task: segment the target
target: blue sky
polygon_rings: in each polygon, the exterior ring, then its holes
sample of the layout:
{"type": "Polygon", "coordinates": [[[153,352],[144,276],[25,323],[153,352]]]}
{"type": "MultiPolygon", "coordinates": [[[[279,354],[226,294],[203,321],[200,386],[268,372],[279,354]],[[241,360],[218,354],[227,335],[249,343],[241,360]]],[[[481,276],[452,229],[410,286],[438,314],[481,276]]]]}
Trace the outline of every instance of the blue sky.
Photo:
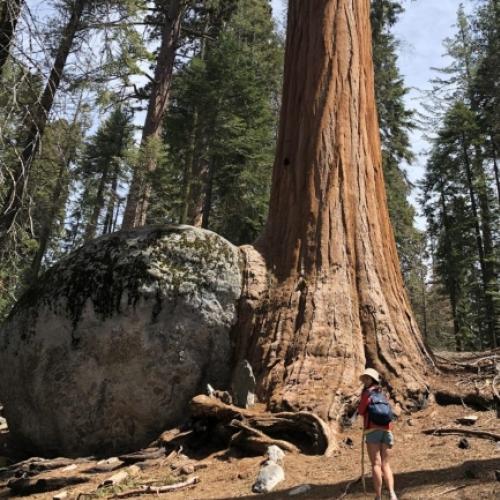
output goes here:
{"type": "MultiPolygon", "coordinates": [[[[445,67],[449,62],[443,55],[444,50],[442,44],[443,39],[453,35],[457,9],[460,3],[458,0],[403,0],[405,10],[394,29],[394,33],[400,42],[399,53],[399,64],[400,70],[410,91],[406,98],[407,108],[421,110],[420,97],[423,90],[430,88],[429,80],[437,75],[430,68],[435,67],[445,67]]],[[[424,140],[422,131],[415,130],[411,135],[411,142],[416,158],[412,165],[407,166],[408,177],[413,183],[421,178],[424,172],[425,152],[429,147],[428,143],[424,140]]],[[[278,22],[282,23],[286,0],[272,0],[273,11],[278,22]]],[[[462,0],[467,13],[473,7],[473,0],[462,0]]],[[[423,229],[424,221],[419,217],[416,224],[423,229]]],[[[411,198],[415,206],[416,193],[414,192],[411,198]]]]}

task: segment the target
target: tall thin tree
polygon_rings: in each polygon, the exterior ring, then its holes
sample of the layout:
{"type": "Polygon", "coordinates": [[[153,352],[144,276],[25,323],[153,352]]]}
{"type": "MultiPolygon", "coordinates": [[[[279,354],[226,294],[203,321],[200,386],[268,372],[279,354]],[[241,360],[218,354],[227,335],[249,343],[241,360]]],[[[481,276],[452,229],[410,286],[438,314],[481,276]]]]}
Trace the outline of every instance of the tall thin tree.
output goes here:
{"type": "Polygon", "coordinates": [[[25,0],[3,0],[0,6],[0,76],[4,66],[10,53],[11,44],[14,37],[16,27],[21,10],[25,0]]]}
{"type": "Polygon", "coordinates": [[[13,176],[13,180],[3,204],[0,216],[0,256],[5,249],[9,233],[15,223],[16,217],[22,207],[31,168],[39,147],[55,98],[72,45],[80,24],[81,17],[88,0],[75,0],[71,5],[68,21],[63,31],[51,71],[42,95],[36,102],[31,110],[32,121],[22,150],[19,156],[19,161],[13,176]]]}
{"type": "MultiPolygon", "coordinates": [[[[182,19],[188,0],[173,0],[169,1],[163,0],[162,5],[165,12],[165,18],[161,34],[161,43],[158,54],[145,121],[142,134],[141,147],[146,149],[153,143],[160,140],[163,118],[168,106],[174,64],[180,33],[182,19]]],[[[153,154],[149,154],[144,165],[140,163],[135,168],[128,196],[122,227],[126,229],[140,226],[145,224],[151,191],[150,180],[147,175],[155,171],[157,167],[157,157],[153,154]]]]}

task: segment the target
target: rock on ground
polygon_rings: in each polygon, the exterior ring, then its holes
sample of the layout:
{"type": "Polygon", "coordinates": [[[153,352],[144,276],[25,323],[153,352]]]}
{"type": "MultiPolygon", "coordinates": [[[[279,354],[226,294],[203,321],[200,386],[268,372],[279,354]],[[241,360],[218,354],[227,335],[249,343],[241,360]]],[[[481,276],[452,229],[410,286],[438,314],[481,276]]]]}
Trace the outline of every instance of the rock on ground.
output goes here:
{"type": "Polygon", "coordinates": [[[267,493],[273,490],[275,486],[285,479],[284,469],[279,465],[269,460],[261,467],[261,468],[257,477],[256,481],[252,487],[252,491],[255,493],[267,493]]]}
{"type": "Polygon", "coordinates": [[[0,330],[0,396],[12,435],[32,450],[45,455],[62,454],[69,456],[97,453],[109,455],[141,447],[163,430],[178,423],[184,416],[188,400],[210,383],[217,387],[229,386],[230,350],[229,330],[236,320],[236,305],[241,292],[240,255],[238,249],[215,233],[186,226],[160,226],[113,234],[91,242],[62,260],[52,268],[24,295],[0,330]]]}

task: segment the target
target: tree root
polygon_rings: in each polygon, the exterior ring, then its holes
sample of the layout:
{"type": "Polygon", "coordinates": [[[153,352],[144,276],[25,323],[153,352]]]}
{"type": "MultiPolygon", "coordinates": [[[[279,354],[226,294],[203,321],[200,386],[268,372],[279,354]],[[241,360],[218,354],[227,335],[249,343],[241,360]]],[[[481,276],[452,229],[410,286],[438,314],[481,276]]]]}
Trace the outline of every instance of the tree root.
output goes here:
{"type": "Polygon", "coordinates": [[[266,445],[275,444],[288,451],[304,451],[309,453],[329,455],[335,445],[328,425],[318,416],[310,412],[289,412],[273,413],[253,411],[226,404],[216,399],[203,395],[199,395],[191,400],[191,411],[194,418],[220,423],[232,429],[234,435],[234,429],[238,428],[238,433],[231,437],[231,443],[240,446],[260,452],[266,445]]]}
{"type": "Polygon", "coordinates": [[[273,439],[266,435],[266,434],[251,427],[238,420],[233,420],[230,424],[233,428],[234,426],[242,430],[231,437],[231,444],[250,449],[260,454],[264,454],[268,446],[275,445],[285,451],[293,453],[297,453],[300,451],[298,447],[287,441],[283,440],[273,439]]]}
{"type": "Polygon", "coordinates": [[[455,434],[481,438],[496,441],[500,441],[500,434],[497,434],[485,431],[479,431],[466,429],[456,428],[434,428],[421,431],[425,434],[438,435],[455,434]]]}

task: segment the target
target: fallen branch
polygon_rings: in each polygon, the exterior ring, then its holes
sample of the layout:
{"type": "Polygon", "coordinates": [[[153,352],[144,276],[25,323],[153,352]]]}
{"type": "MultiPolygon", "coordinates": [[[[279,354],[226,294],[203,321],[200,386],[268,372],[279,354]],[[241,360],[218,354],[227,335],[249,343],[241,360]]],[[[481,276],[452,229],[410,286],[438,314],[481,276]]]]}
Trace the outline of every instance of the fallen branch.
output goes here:
{"type": "Polygon", "coordinates": [[[154,487],[156,486],[144,486],[140,488],[120,493],[115,494],[112,498],[125,498],[129,497],[142,495],[147,494],[156,494],[165,493],[182,489],[196,484],[199,482],[199,478],[195,476],[183,482],[170,485],[162,486],[154,487]]]}
{"type": "Polygon", "coordinates": [[[133,453],[122,455],[117,458],[123,462],[129,464],[160,458],[165,456],[165,448],[150,448],[133,453]]]}
{"type": "Polygon", "coordinates": [[[439,435],[452,434],[464,435],[497,441],[500,441],[500,434],[497,434],[485,431],[481,431],[465,429],[457,428],[434,428],[421,431],[425,434],[439,435]]]}
{"type": "Polygon", "coordinates": [[[76,464],[88,463],[89,459],[72,459],[64,458],[46,459],[38,457],[34,457],[12,465],[7,469],[12,470],[26,472],[29,475],[35,475],[42,472],[46,472],[76,464]]]}
{"type": "Polygon", "coordinates": [[[71,476],[69,477],[32,479],[30,478],[24,478],[14,479],[8,482],[7,486],[15,495],[27,495],[57,490],[70,486],[83,483],[88,481],[88,478],[81,476],[71,476]]]}

